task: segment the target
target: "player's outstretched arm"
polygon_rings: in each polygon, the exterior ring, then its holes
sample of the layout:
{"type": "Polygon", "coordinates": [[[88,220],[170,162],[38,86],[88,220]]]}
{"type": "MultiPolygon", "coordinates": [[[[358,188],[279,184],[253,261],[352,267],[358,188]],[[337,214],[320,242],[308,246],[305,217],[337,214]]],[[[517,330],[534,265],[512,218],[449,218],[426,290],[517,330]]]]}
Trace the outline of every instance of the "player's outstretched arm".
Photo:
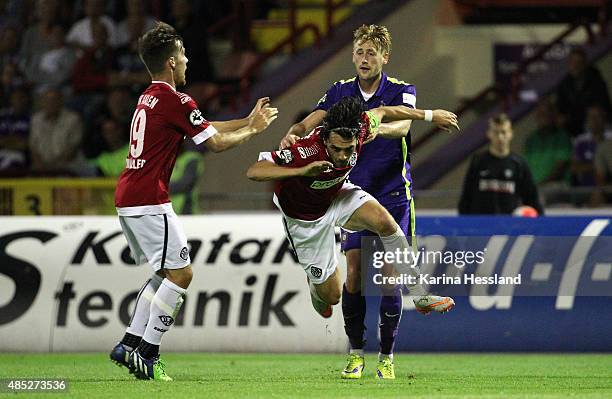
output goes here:
{"type": "Polygon", "coordinates": [[[431,111],[410,108],[403,106],[386,106],[369,110],[384,122],[389,122],[401,120],[427,120],[432,122],[445,131],[449,131],[453,128],[460,130],[457,119],[457,117],[454,113],[444,110],[439,109],[431,111]]]}
{"type": "Polygon", "coordinates": [[[278,109],[269,107],[266,106],[258,110],[253,116],[249,117],[247,126],[234,130],[219,132],[208,139],[204,143],[207,148],[214,152],[222,152],[237,146],[243,143],[249,139],[265,130],[278,116],[278,109]]]}
{"type": "Polygon", "coordinates": [[[251,165],[247,172],[247,177],[252,180],[257,181],[262,181],[279,180],[292,177],[303,176],[316,176],[322,173],[329,171],[333,168],[333,163],[326,161],[315,161],[302,167],[290,167],[278,165],[271,161],[266,160],[262,160],[251,165]]]}
{"type": "Polygon", "coordinates": [[[280,149],[284,149],[289,147],[295,143],[298,139],[304,136],[306,132],[309,132],[320,124],[326,114],[326,111],[318,109],[311,113],[301,121],[291,126],[291,127],[281,141],[279,147],[280,149]]]}
{"type": "Polygon", "coordinates": [[[248,116],[244,118],[231,120],[227,121],[215,121],[209,122],[214,126],[217,131],[221,133],[226,132],[231,132],[245,127],[249,125],[249,120],[254,117],[257,112],[266,107],[270,106],[270,97],[263,97],[258,99],[255,105],[248,116]]]}

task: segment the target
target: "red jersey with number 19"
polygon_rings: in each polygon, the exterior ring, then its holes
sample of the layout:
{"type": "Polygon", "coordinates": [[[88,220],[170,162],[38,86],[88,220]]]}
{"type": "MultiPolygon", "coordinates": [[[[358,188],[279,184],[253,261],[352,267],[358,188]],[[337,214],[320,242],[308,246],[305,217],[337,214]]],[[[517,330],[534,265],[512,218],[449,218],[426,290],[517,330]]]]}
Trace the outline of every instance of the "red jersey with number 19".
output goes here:
{"type": "Polygon", "coordinates": [[[115,205],[120,216],[130,216],[152,214],[163,214],[172,211],[168,191],[169,182],[178,152],[185,137],[189,136],[196,144],[200,144],[217,133],[216,129],[204,118],[195,101],[186,94],[176,91],[170,84],[160,81],[153,81],[140,97],[131,123],[130,132],[131,140],[125,168],[119,178],[115,195],[115,205]]]}

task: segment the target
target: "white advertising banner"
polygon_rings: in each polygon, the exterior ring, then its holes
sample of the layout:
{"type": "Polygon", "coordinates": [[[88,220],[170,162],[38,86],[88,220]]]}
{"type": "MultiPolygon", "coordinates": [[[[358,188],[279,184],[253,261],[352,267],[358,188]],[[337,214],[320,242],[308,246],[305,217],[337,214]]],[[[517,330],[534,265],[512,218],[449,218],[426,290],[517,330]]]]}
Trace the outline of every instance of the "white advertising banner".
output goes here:
{"type": "MultiPolygon", "coordinates": [[[[129,320],[137,293],[152,272],[148,265],[134,266],[117,217],[0,217],[0,351],[86,351],[109,350],[120,339],[129,320]]],[[[184,304],[171,331],[163,337],[165,351],[332,352],[344,351],[347,346],[340,309],[336,308],[332,319],[323,319],[312,309],[305,274],[293,257],[278,214],[233,214],[206,216],[179,216],[190,245],[194,276],[184,304]]]]}

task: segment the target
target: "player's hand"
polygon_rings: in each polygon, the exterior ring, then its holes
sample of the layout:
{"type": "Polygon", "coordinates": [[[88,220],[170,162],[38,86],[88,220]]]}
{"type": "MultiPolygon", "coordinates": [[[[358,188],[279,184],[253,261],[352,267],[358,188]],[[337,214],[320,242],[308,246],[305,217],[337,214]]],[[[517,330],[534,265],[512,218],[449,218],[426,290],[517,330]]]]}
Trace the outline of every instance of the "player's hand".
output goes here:
{"type": "Polygon", "coordinates": [[[266,129],[278,116],[278,109],[266,106],[256,112],[253,116],[249,118],[249,127],[254,128],[258,133],[266,129]]]}
{"type": "Polygon", "coordinates": [[[269,106],[270,102],[270,98],[268,97],[264,97],[258,99],[254,107],[248,116],[248,118],[251,118],[258,112],[262,109],[269,106]]]}
{"type": "Polygon", "coordinates": [[[284,136],[280,143],[279,147],[280,149],[284,149],[289,147],[295,143],[295,142],[301,138],[301,137],[298,136],[293,134],[286,134],[288,135],[284,136]]]}
{"type": "Polygon", "coordinates": [[[333,164],[328,161],[315,161],[301,168],[302,170],[301,176],[307,176],[312,177],[320,175],[322,173],[330,172],[333,168],[333,164]]]}
{"type": "Polygon", "coordinates": [[[445,110],[437,109],[433,111],[432,123],[436,124],[439,128],[445,131],[450,132],[452,128],[456,128],[459,132],[460,130],[458,123],[457,116],[453,113],[445,110]]]}

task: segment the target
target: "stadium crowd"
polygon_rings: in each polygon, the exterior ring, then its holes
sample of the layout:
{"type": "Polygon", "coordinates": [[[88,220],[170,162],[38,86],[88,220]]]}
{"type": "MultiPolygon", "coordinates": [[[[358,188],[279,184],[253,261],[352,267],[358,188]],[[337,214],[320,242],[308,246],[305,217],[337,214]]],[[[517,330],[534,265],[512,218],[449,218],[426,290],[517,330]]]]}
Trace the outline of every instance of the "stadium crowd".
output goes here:
{"type": "MultiPolygon", "coordinates": [[[[149,77],[137,54],[137,38],[160,19],[174,25],[189,49],[189,79],[191,83],[217,81],[201,20],[221,20],[241,1],[222,2],[177,0],[169,2],[157,0],[32,0],[28,1],[2,0],[0,4],[0,176],[68,175],[73,176],[117,175],[117,167],[111,164],[122,158],[128,137],[116,133],[128,130],[137,97],[149,83],[149,77]]],[[[523,153],[538,188],[588,188],[589,194],[568,199],[579,205],[597,205],[612,201],[612,196],[602,188],[612,183],[612,129],[610,125],[611,105],[607,84],[596,67],[589,65],[584,51],[576,48],[568,58],[569,75],[561,83],[554,98],[542,99],[536,109],[537,128],[528,137],[523,153]]],[[[256,1],[259,14],[274,2],[256,1]]],[[[239,39],[233,39],[234,48],[244,46],[239,39]]]]}

